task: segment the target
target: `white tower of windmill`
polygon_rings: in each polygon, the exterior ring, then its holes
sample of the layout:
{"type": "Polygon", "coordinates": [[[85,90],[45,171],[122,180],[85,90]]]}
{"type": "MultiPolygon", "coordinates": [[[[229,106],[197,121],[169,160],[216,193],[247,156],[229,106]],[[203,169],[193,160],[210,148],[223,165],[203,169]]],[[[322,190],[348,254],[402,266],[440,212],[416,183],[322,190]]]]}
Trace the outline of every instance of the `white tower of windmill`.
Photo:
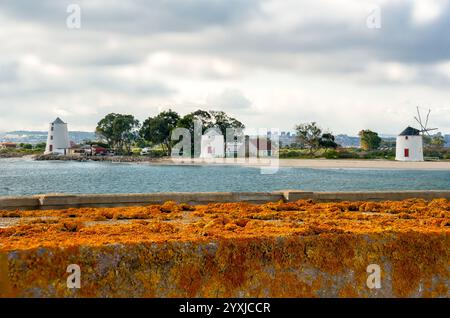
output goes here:
{"type": "Polygon", "coordinates": [[[49,124],[49,128],[46,147],[45,154],[61,154],[66,155],[70,146],[67,123],[65,123],[58,117],[56,120],[49,124]]]}
{"type": "Polygon", "coordinates": [[[427,116],[424,124],[423,124],[421,115],[418,106],[417,109],[417,115],[419,116],[413,118],[419,123],[421,129],[417,129],[409,126],[405,129],[397,136],[396,143],[396,160],[401,161],[424,161],[423,154],[423,136],[425,133],[430,136],[429,131],[436,130],[438,128],[427,128],[429,117],[431,110],[428,110],[427,116]]]}

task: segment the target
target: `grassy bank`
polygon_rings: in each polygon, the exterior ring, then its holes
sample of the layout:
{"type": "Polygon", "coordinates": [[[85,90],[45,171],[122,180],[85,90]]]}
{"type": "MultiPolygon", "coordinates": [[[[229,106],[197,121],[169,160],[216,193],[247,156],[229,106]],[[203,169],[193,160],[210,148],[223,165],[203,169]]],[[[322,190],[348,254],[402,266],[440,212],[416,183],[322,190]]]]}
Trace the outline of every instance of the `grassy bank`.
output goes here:
{"type": "MultiPolygon", "coordinates": [[[[311,153],[308,149],[282,148],[279,152],[280,159],[315,159],[319,158],[332,159],[374,159],[395,160],[395,149],[366,151],[356,148],[321,149],[313,153],[311,153]]],[[[450,148],[439,148],[441,149],[426,148],[424,151],[424,158],[432,158],[442,160],[450,160],[450,148]]]]}

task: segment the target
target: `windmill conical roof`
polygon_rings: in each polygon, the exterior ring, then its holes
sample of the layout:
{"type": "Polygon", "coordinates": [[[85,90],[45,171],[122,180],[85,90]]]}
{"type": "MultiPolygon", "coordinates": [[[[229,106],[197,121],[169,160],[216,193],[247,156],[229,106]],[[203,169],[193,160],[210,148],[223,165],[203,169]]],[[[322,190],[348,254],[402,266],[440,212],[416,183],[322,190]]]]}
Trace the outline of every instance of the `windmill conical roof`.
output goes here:
{"type": "Polygon", "coordinates": [[[58,116],[53,123],[54,124],[65,124],[58,116]]]}
{"type": "Polygon", "coordinates": [[[411,136],[420,135],[420,130],[416,129],[412,127],[408,126],[407,128],[402,131],[399,135],[402,136],[411,136]]]}

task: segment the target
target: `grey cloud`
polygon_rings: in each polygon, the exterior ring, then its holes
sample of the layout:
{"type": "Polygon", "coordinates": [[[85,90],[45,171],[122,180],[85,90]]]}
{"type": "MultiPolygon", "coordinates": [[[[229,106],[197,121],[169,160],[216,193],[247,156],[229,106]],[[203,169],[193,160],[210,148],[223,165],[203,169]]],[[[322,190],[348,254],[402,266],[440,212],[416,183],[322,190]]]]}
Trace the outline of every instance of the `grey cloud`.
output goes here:
{"type": "Polygon", "coordinates": [[[373,30],[366,27],[366,15],[354,18],[361,23],[351,26],[345,21],[333,19],[333,13],[325,11],[323,19],[317,20],[288,31],[275,29],[261,32],[239,27],[227,30],[203,43],[202,49],[240,59],[247,65],[260,65],[268,67],[296,70],[296,60],[309,55],[323,58],[317,63],[307,65],[305,69],[319,72],[354,73],[362,72],[368,63],[375,61],[395,62],[414,65],[421,64],[432,64],[450,59],[450,2],[442,11],[441,16],[431,23],[423,25],[417,25],[411,20],[412,4],[405,2],[399,3],[386,3],[382,8],[382,29],[373,30]]]}
{"type": "Polygon", "coordinates": [[[119,53],[109,53],[96,55],[83,58],[75,60],[75,64],[94,67],[97,66],[103,67],[104,66],[117,66],[134,64],[138,63],[142,61],[143,56],[137,57],[139,56],[134,56],[128,52],[121,52],[119,53]]]}
{"type": "Polygon", "coordinates": [[[207,99],[207,103],[213,108],[219,108],[225,110],[233,110],[243,112],[247,111],[251,109],[252,103],[240,90],[234,89],[226,89],[221,93],[215,96],[211,96],[207,99]]]}
{"type": "Polygon", "coordinates": [[[117,78],[113,78],[105,76],[99,76],[95,77],[93,76],[88,79],[87,85],[92,86],[100,90],[125,93],[134,95],[161,96],[169,96],[175,93],[176,90],[161,82],[155,81],[131,81],[121,80],[117,78]]]}
{"type": "MultiPolygon", "coordinates": [[[[184,33],[203,32],[209,27],[219,26],[222,32],[215,37],[209,38],[198,44],[205,49],[209,48],[212,52],[220,50],[238,52],[248,51],[264,55],[276,52],[295,54],[312,52],[327,53],[332,57],[333,52],[348,51],[366,51],[373,56],[389,60],[399,60],[408,62],[425,63],[438,61],[450,58],[450,3],[443,10],[443,14],[434,22],[429,25],[417,26],[411,20],[412,3],[405,2],[397,3],[387,3],[382,6],[382,28],[378,30],[368,30],[365,24],[366,16],[354,17],[361,22],[358,26],[350,26],[345,21],[333,19],[334,13],[324,8],[323,19],[314,21],[290,31],[276,31],[258,32],[250,31],[244,26],[254,18],[265,19],[260,9],[265,0],[163,0],[147,1],[141,0],[112,2],[103,0],[78,1],[82,9],[82,32],[109,32],[118,34],[127,33],[131,36],[141,36],[167,32],[179,32],[184,33]]],[[[67,0],[60,1],[46,0],[39,1],[21,0],[3,0],[0,9],[28,22],[34,21],[53,28],[59,24],[64,31],[67,5],[74,2],[67,0]]],[[[174,46],[183,51],[184,46],[176,42],[174,46]]],[[[113,63],[121,59],[111,57],[113,63]]]]}
{"type": "Polygon", "coordinates": [[[0,86],[2,82],[6,83],[10,83],[16,81],[18,78],[18,68],[17,63],[9,62],[3,62],[3,64],[0,60],[0,86]]]}
{"type": "MultiPolygon", "coordinates": [[[[75,1],[82,8],[82,24],[84,29],[95,31],[111,31],[138,34],[150,34],[156,32],[168,32],[172,31],[185,32],[204,28],[209,26],[226,25],[241,21],[258,8],[258,0],[157,0],[147,1],[143,0],[123,1],[88,0],[75,1]]],[[[59,25],[64,26],[63,22],[67,16],[66,9],[68,5],[75,2],[69,0],[58,1],[48,0],[35,1],[25,0],[3,0],[1,9],[19,18],[47,25],[55,26],[59,25]]]]}
{"type": "Polygon", "coordinates": [[[8,96],[17,98],[35,96],[45,96],[49,94],[78,94],[89,91],[109,93],[119,93],[133,95],[143,97],[165,97],[170,96],[176,93],[176,89],[158,80],[135,81],[125,80],[105,74],[93,74],[88,72],[81,75],[60,77],[54,78],[47,76],[35,76],[32,80],[24,78],[17,77],[15,81],[8,80],[0,81],[0,96],[4,98],[8,96]]]}
{"type": "MultiPolygon", "coordinates": [[[[360,21],[359,25],[351,26],[345,21],[332,18],[334,14],[325,8],[323,19],[313,21],[289,31],[271,30],[262,32],[246,29],[246,22],[265,18],[259,9],[264,0],[185,0],[151,1],[137,0],[124,2],[98,1],[79,1],[82,8],[82,28],[80,36],[101,31],[118,36],[123,41],[128,41],[128,35],[132,38],[140,37],[149,42],[142,46],[146,49],[157,49],[163,47],[177,51],[204,50],[213,54],[230,55],[237,59],[245,59],[245,54],[257,54],[261,57],[252,60],[271,68],[271,54],[283,54],[295,56],[299,54],[318,54],[325,55],[332,59],[341,52],[347,52],[354,69],[371,59],[376,60],[397,61],[405,63],[431,63],[450,59],[450,12],[449,4],[444,8],[443,13],[437,20],[429,25],[417,26],[410,20],[412,4],[407,2],[395,3],[388,3],[382,6],[382,28],[378,30],[367,30],[364,15],[354,18],[360,21]],[[186,41],[160,41],[152,43],[152,38],[144,39],[146,35],[158,35],[166,32],[180,32],[186,35],[186,41]],[[217,33],[210,35],[204,31],[213,26],[219,26],[217,33]],[[194,45],[188,38],[195,38],[194,45]]],[[[35,21],[50,27],[55,31],[65,31],[66,6],[73,1],[54,1],[4,0],[0,9],[28,21],[35,21]]],[[[133,63],[144,57],[130,49],[121,56],[116,55],[122,52],[105,52],[104,58],[86,58],[85,63],[102,66],[133,63]]],[[[97,38],[101,47],[102,35],[97,38]]]]}
{"type": "Polygon", "coordinates": [[[394,5],[388,6],[382,11],[383,23],[379,33],[375,41],[370,41],[366,43],[371,48],[377,51],[377,53],[385,59],[392,59],[408,63],[431,63],[445,60],[450,58],[450,34],[448,31],[450,28],[450,3],[446,3],[441,15],[437,20],[429,24],[421,25],[417,25],[411,22],[410,16],[413,8],[411,3],[403,3],[403,5],[394,5]]]}
{"type": "MultiPolygon", "coordinates": [[[[2,55],[0,59],[0,98],[5,106],[10,100],[14,105],[37,97],[51,104],[53,97],[73,94],[120,93],[136,100],[152,97],[170,98],[182,91],[183,87],[176,87],[176,80],[198,80],[201,85],[206,82],[214,84],[214,88],[239,87],[242,78],[263,73],[268,82],[271,73],[288,73],[295,76],[326,78],[331,74],[344,82],[354,82],[378,89],[397,84],[399,89],[407,89],[418,84],[430,87],[440,95],[450,83],[449,77],[435,71],[434,64],[450,59],[450,6],[443,7],[441,16],[430,24],[416,25],[410,20],[412,5],[406,1],[388,2],[382,6],[382,29],[369,31],[365,24],[367,16],[353,17],[352,23],[338,17],[325,6],[322,16],[291,29],[279,28],[269,17],[272,12],[262,12],[261,5],[268,0],[154,0],[150,1],[62,0],[1,0],[0,15],[6,16],[9,29],[13,31],[2,44],[2,55]],[[161,76],[144,82],[137,79],[121,78],[109,75],[120,66],[127,65],[139,71],[149,54],[160,51],[169,52],[189,62],[189,56],[202,56],[229,61],[238,70],[234,78],[226,78],[199,71],[187,72],[181,67],[168,66],[158,69],[161,76]],[[20,68],[19,57],[26,54],[34,54],[43,60],[62,68],[76,71],[72,77],[41,77],[24,68],[20,68]],[[370,64],[382,63],[394,62],[413,68],[418,74],[414,79],[389,80],[366,67],[370,64]],[[70,31],[65,27],[66,8],[69,3],[79,3],[82,8],[82,30],[70,31]],[[260,21],[265,28],[252,28],[251,22],[260,21]],[[36,23],[38,28],[29,27],[36,23]]],[[[224,92],[212,101],[219,107],[243,113],[252,108],[251,102],[239,91],[224,92]]],[[[283,83],[273,83],[274,88],[283,88],[283,83]]],[[[177,100],[184,100],[186,96],[177,96],[177,100]]],[[[197,59],[193,64],[204,66],[197,59]]]]}

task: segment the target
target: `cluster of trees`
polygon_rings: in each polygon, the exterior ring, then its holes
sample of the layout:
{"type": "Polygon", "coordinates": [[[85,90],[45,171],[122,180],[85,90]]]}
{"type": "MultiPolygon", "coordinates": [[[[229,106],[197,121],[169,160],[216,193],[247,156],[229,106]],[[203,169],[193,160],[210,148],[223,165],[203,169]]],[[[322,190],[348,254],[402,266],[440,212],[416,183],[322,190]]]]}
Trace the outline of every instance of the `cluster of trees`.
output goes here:
{"type": "Polygon", "coordinates": [[[114,149],[118,153],[122,154],[131,152],[131,148],[138,137],[138,130],[140,126],[139,121],[131,115],[127,115],[111,113],[98,122],[96,129],[96,134],[105,141],[109,148],[114,149]]]}
{"type": "Polygon", "coordinates": [[[445,139],[442,133],[438,132],[438,133],[432,136],[424,135],[423,138],[424,145],[428,147],[438,148],[442,148],[445,144],[445,139]]]}
{"type": "Polygon", "coordinates": [[[370,151],[375,150],[379,148],[382,141],[381,137],[378,136],[378,133],[374,132],[370,130],[361,130],[358,134],[360,138],[360,146],[362,150],[370,151]]]}
{"type": "MultiPolygon", "coordinates": [[[[321,128],[314,122],[297,125],[295,128],[299,147],[309,149],[309,154],[312,155],[316,153],[319,149],[325,149],[325,152],[330,149],[335,149],[340,146],[335,142],[335,138],[330,132],[323,133],[321,128]]],[[[368,129],[366,130],[361,130],[358,134],[360,138],[360,146],[362,150],[372,152],[378,150],[383,144],[383,140],[377,133],[368,129]]],[[[423,135],[424,146],[433,149],[437,149],[442,148],[445,144],[445,137],[440,133],[431,136],[423,135]]]]}
{"type": "Polygon", "coordinates": [[[326,151],[329,149],[336,149],[339,145],[335,141],[335,137],[332,133],[328,132],[323,132],[321,128],[317,126],[316,122],[298,124],[295,128],[297,139],[297,141],[301,148],[309,149],[309,152],[311,155],[315,153],[320,149],[325,149],[326,151]]]}
{"type": "MultiPolygon", "coordinates": [[[[177,128],[187,128],[193,137],[195,128],[194,123],[198,119],[202,124],[200,134],[213,127],[218,128],[225,137],[227,128],[245,128],[243,123],[222,111],[211,111],[199,110],[182,116],[170,109],[153,117],[149,117],[141,123],[132,115],[110,113],[97,123],[96,133],[106,146],[119,154],[130,154],[134,145],[141,147],[160,145],[166,155],[170,155],[174,144],[179,141],[171,140],[172,131],[177,128]]],[[[335,140],[335,136],[329,132],[325,132],[314,122],[298,124],[295,128],[298,148],[308,149],[309,155],[314,155],[320,148],[326,151],[339,147],[335,140]]],[[[361,130],[359,133],[361,149],[367,151],[373,151],[379,149],[383,142],[377,133],[370,130],[361,130]]],[[[446,143],[441,133],[431,136],[424,136],[424,145],[429,147],[440,148],[446,143]]],[[[195,142],[192,137],[191,142],[195,142]]]]}
{"type": "Polygon", "coordinates": [[[42,142],[34,145],[29,143],[21,143],[19,144],[19,148],[26,150],[32,150],[41,151],[45,150],[46,144],[46,142],[42,142]]]}
{"type": "Polygon", "coordinates": [[[198,110],[181,117],[177,112],[170,109],[160,113],[156,116],[147,118],[142,124],[133,116],[113,113],[107,115],[99,122],[96,128],[97,135],[107,144],[109,148],[113,149],[120,154],[130,154],[132,145],[147,146],[160,145],[166,154],[170,156],[173,145],[177,142],[171,140],[171,133],[176,128],[185,128],[189,130],[192,136],[194,132],[194,120],[200,120],[202,124],[202,134],[207,128],[217,127],[225,136],[226,128],[243,128],[245,127],[241,122],[222,111],[212,111],[198,110]]]}
{"type": "MultiPolygon", "coordinates": [[[[200,121],[202,125],[201,133],[205,132],[207,129],[215,127],[219,129],[224,136],[226,135],[226,128],[245,128],[244,124],[222,111],[210,111],[198,110],[181,117],[175,112],[170,110],[159,113],[156,117],[150,117],[146,120],[144,122],[140,130],[140,137],[151,144],[158,144],[162,145],[167,154],[171,153],[172,147],[175,142],[171,140],[171,132],[176,128],[184,128],[188,130],[192,136],[194,135],[194,121],[200,121]]],[[[194,142],[193,137],[191,142],[194,142]]]]}
{"type": "MultiPolygon", "coordinates": [[[[340,146],[336,142],[333,134],[329,132],[324,133],[320,127],[314,122],[309,123],[305,123],[298,125],[295,127],[298,145],[302,148],[309,149],[309,154],[312,155],[316,153],[320,149],[325,149],[325,153],[330,149],[335,149],[340,146]]],[[[358,134],[360,138],[360,145],[362,150],[369,151],[373,151],[380,148],[382,140],[377,133],[370,130],[361,130],[358,134]]]]}

